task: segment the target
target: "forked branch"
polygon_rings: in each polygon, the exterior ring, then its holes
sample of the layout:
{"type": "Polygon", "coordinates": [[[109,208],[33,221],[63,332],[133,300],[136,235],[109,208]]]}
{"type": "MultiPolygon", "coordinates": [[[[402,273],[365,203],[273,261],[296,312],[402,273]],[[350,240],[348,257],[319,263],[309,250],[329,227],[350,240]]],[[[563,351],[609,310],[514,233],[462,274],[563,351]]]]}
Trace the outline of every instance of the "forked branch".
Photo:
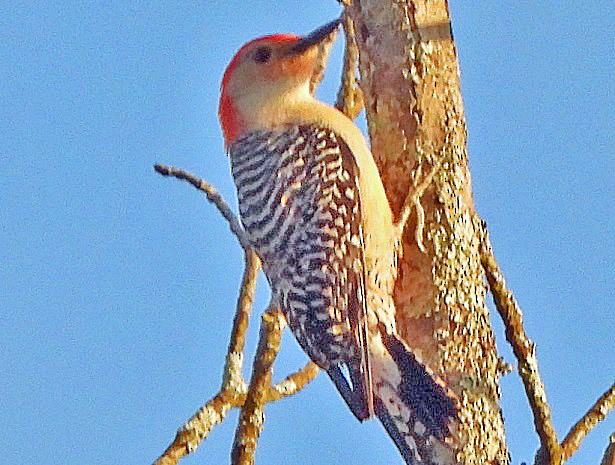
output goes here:
{"type": "Polygon", "coordinates": [[[615,406],[615,383],[608,389],[573,427],[560,445],[551,420],[551,414],[544,387],[539,374],[534,345],[525,332],[521,310],[512,293],[506,284],[504,277],[494,256],[486,228],[483,224],[481,255],[481,259],[496,307],[504,322],[506,337],[512,348],[518,363],[518,368],[534,418],[535,428],[540,440],[541,445],[535,460],[536,465],[559,465],[569,459],[576,451],[585,437],[615,406]]]}
{"type": "MultiPolygon", "coordinates": [[[[565,461],[575,453],[586,436],[600,421],[604,420],[607,415],[615,406],[615,382],[595,403],[588,411],[571,429],[562,442],[563,461],[565,461]]],[[[614,458],[615,460],[615,452],[611,452],[614,458]]],[[[613,441],[615,444],[615,435],[613,435],[613,441]]]]}
{"type": "MultiPolygon", "coordinates": [[[[266,403],[273,402],[294,394],[316,377],[319,368],[311,362],[301,369],[293,373],[277,384],[271,386],[271,366],[279,348],[279,343],[284,323],[278,313],[267,312],[263,317],[263,325],[261,329],[261,344],[254,363],[254,372],[250,389],[246,387],[242,371],[246,333],[253,304],[257,278],[260,268],[260,261],[250,247],[244,232],[237,218],[215,188],[193,174],[180,169],[158,164],[154,167],[158,173],[187,181],[207,196],[227,221],[233,234],[237,237],[245,252],[245,266],[225,363],[220,391],[193,415],[178,431],[174,440],[153,465],[176,465],[182,457],[196,450],[199,445],[208,435],[215,425],[223,421],[227,414],[232,408],[246,406],[243,410],[242,418],[248,420],[240,422],[236,439],[237,444],[256,444],[260,424],[253,423],[252,419],[259,418],[259,414],[266,403]]],[[[240,463],[252,463],[254,448],[244,448],[239,454],[240,463]]]]}
{"type": "Polygon", "coordinates": [[[254,360],[252,376],[246,398],[242,408],[231,454],[231,464],[236,465],[253,465],[258,439],[262,431],[264,420],[264,408],[267,402],[267,393],[271,383],[273,363],[279,351],[282,332],[286,323],[283,315],[278,309],[270,308],[262,317],[259,342],[254,360]]]}
{"type": "MultiPolygon", "coordinates": [[[[245,256],[245,267],[235,316],[231,333],[229,346],[222,378],[222,389],[192,416],[178,431],[174,440],[157,461],[153,465],[176,465],[183,456],[196,450],[198,446],[208,435],[214,426],[222,421],[230,409],[241,406],[245,400],[246,388],[242,372],[243,351],[248,324],[253,302],[260,262],[254,253],[248,249],[245,256]]],[[[203,184],[190,182],[197,187],[203,184]]]]}

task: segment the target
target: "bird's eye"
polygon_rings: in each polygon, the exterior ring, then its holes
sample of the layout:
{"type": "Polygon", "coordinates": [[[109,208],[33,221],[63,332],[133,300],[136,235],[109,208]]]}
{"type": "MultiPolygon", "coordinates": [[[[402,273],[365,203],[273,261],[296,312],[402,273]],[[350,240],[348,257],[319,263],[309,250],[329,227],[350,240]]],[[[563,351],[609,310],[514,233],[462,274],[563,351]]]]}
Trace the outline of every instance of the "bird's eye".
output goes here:
{"type": "Polygon", "coordinates": [[[258,62],[259,63],[264,63],[268,62],[270,58],[272,53],[271,48],[267,47],[259,47],[255,52],[253,56],[254,61],[258,62]]]}

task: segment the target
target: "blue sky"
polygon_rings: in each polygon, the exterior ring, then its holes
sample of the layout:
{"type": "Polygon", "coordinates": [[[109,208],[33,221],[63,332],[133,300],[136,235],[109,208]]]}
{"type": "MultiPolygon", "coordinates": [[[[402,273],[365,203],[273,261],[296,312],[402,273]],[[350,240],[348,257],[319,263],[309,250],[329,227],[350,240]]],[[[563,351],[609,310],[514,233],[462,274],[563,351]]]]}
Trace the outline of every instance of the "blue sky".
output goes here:
{"type": "MultiPolygon", "coordinates": [[[[198,173],[217,186],[231,204],[236,202],[216,115],[219,82],[226,63],[242,43],[258,35],[275,32],[307,32],[340,14],[336,1],[263,1],[4,2],[0,8],[0,337],[0,464],[149,464],[172,439],[175,429],[218,389],[243,255],[218,214],[188,185],[159,177],[151,168],[155,161],[174,164],[198,173]]],[[[496,254],[523,309],[528,331],[538,346],[538,355],[558,434],[562,436],[613,381],[615,372],[615,325],[613,316],[615,171],[613,115],[615,108],[614,3],[605,0],[580,2],[450,2],[469,130],[469,150],[477,208],[489,225],[496,254]]],[[[256,463],[349,464],[402,463],[377,422],[357,424],[323,375],[298,396],[266,407],[267,420],[256,463]]],[[[515,373],[502,379],[502,403],[513,462],[531,461],[538,443],[519,379],[515,373]]],[[[227,463],[237,416],[235,411],[184,464],[227,463]]],[[[570,464],[597,463],[615,426],[613,414],[591,434],[570,464]]],[[[279,378],[306,361],[288,333],[274,371],[279,378]]],[[[337,89],[341,48],[338,43],[320,97],[331,102],[337,89]]],[[[509,362],[514,362],[496,315],[494,325],[500,351],[509,362]]],[[[258,314],[267,304],[268,290],[262,279],[254,312],[258,314]]],[[[254,323],[248,343],[252,354],[258,329],[254,323]]]]}

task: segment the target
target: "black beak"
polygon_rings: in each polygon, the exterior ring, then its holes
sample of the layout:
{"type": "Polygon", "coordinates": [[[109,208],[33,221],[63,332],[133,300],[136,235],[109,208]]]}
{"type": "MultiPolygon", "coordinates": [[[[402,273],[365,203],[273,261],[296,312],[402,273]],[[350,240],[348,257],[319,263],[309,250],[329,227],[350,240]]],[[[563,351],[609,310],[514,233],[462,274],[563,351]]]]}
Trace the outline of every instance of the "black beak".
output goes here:
{"type": "Polygon", "coordinates": [[[317,29],[306,36],[300,38],[296,44],[291,48],[290,53],[293,54],[298,54],[302,53],[308,49],[319,44],[329,37],[339,26],[342,20],[339,18],[317,29]]]}

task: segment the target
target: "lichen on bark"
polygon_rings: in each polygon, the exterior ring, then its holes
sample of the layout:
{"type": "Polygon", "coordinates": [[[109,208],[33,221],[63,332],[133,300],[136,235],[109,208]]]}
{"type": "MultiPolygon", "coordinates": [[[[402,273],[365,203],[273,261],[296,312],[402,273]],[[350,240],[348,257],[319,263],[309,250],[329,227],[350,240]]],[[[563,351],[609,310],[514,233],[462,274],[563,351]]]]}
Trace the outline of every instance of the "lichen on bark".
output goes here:
{"type": "Polygon", "coordinates": [[[400,212],[409,189],[416,189],[423,179],[435,170],[432,181],[421,197],[420,206],[407,223],[395,292],[398,326],[404,338],[427,363],[448,381],[460,400],[458,463],[506,463],[508,459],[502,416],[499,406],[498,358],[486,303],[486,287],[480,257],[481,223],[474,211],[466,148],[466,128],[459,82],[459,69],[450,27],[449,11],[445,1],[429,1],[357,0],[348,8],[356,27],[360,56],[360,74],[372,149],[393,211],[400,212]],[[424,231],[415,239],[415,232],[420,226],[424,231]]]}

